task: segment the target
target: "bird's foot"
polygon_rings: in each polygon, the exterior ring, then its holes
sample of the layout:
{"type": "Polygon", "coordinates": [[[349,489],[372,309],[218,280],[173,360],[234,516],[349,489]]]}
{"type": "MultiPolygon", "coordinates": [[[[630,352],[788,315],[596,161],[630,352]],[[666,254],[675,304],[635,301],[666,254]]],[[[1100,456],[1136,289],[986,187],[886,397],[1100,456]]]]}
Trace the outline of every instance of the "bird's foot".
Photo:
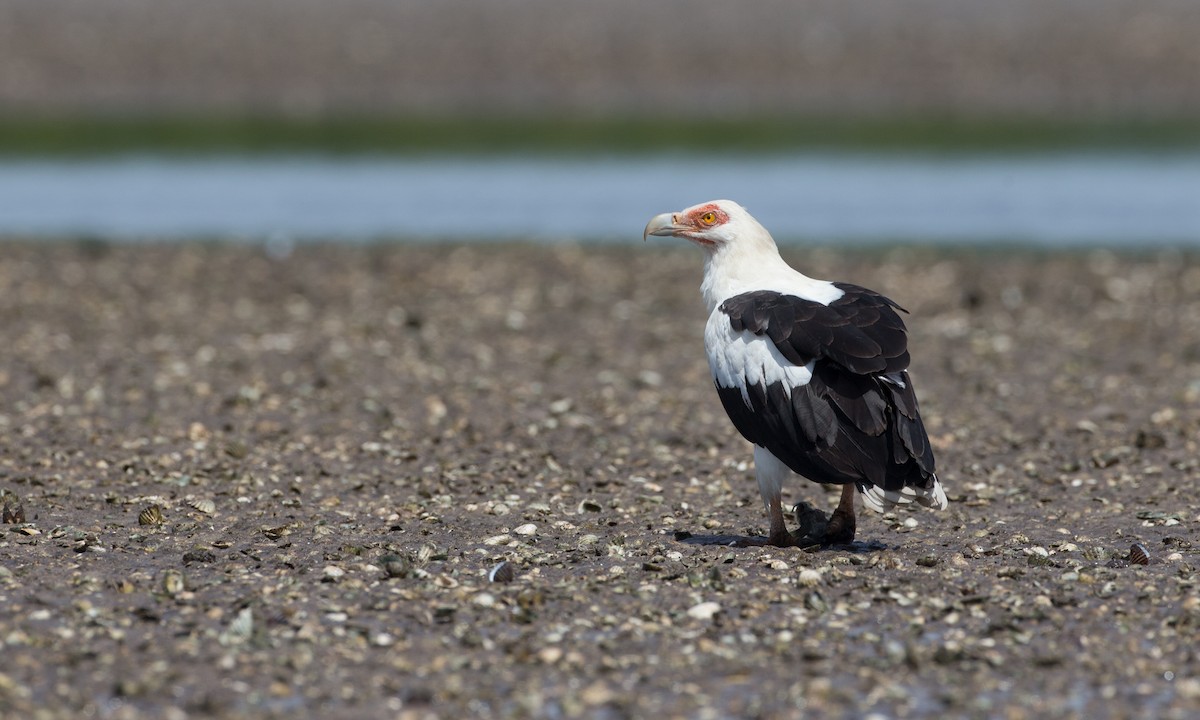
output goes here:
{"type": "Polygon", "coordinates": [[[838,509],[827,518],[823,512],[804,502],[800,502],[793,509],[798,527],[792,535],[792,544],[802,547],[837,545],[851,543],[855,535],[855,516],[838,509]]]}
{"type": "Polygon", "coordinates": [[[830,516],[825,535],[825,544],[848,544],[854,541],[856,530],[856,520],[853,514],[837,508],[830,516]]]}

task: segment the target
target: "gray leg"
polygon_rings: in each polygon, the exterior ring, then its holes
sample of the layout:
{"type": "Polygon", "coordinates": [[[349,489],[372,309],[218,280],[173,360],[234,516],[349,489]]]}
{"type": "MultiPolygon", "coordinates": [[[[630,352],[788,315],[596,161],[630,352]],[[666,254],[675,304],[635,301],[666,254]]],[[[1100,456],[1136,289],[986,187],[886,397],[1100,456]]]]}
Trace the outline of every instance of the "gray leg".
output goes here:
{"type": "Polygon", "coordinates": [[[764,448],[756,446],[754,452],[757,479],[761,496],[764,502],[769,519],[770,527],[767,544],[781,547],[795,545],[795,538],[788,532],[781,504],[781,492],[783,480],[791,473],[790,469],[776,457],[764,448]]]}

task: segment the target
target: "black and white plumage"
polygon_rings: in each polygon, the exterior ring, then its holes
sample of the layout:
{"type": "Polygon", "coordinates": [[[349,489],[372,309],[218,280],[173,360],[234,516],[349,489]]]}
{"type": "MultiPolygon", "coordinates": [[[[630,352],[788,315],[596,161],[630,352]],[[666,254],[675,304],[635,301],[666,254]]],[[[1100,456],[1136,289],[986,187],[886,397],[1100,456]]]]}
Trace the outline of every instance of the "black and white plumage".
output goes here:
{"type": "Polygon", "coordinates": [[[701,290],[710,311],[704,341],[717,392],[736,429],[755,446],[756,475],[771,521],[769,544],[790,545],[813,538],[797,538],[786,531],[781,506],[781,486],[791,471],[817,482],[843,485],[842,501],[817,541],[844,542],[853,539],[855,529],[854,498],[858,493],[867,507],[880,512],[897,503],[913,502],[942,510],[948,502],[935,473],[935,462],[908,373],[907,333],[896,303],[877,293],[855,285],[812,279],[784,263],[770,234],[746,210],[732,201],[720,200],[653,217],[643,235],[685,237],[708,251],[701,290]]]}

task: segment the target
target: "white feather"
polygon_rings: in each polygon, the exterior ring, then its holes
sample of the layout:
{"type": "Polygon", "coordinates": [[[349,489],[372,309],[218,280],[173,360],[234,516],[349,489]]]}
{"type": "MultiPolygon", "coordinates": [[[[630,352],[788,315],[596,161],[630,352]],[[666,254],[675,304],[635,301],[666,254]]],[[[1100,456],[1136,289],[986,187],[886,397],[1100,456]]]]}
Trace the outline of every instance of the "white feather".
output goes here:
{"type": "Polygon", "coordinates": [[[814,362],[801,366],[793,364],[784,357],[768,337],[756,335],[749,331],[734,332],[728,316],[717,308],[711,314],[705,329],[705,345],[711,370],[715,381],[721,388],[741,388],[744,401],[749,405],[748,387],[752,385],[768,386],[780,381],[789,397],[791,389],[805,385],[811,380],[814,362]]]}
{"type": "Polygon", "coordinates": [[[844,296],[844,291],[829,281],[813,279],[795,270],[785,263],[775,250],[756,256],[748,257],[730,252],[726,255],[715,256],[710,260],[701,290],[710,309],[717,307],[725,300],[740,294],[757,291],[773,291],[826,305],[844,296]]]}
{"type": "MultiPolygon", "coordinates": [[[[713,202],[729,216],[728,222],[714,229],[709,233],[715,241],[705,246],[708,250],[701,291],[710,312],[728,298],[747,292],[766,290],[791,295],[827,305],[843,296],[844,292],[831,282],[808,277],[788,265],[779,255],[777,245],[767,230],[741,206],[728,200],[718,200],[713,202]]],[[[683,211],[684,215],[699,207],[683,211]]]]}
{"type": "Polygon", "coordinates": [[[779,500],[784,480],[791,475],[791,470],[768,450],[760,446],[754,446],[754,453],[756,476],[761,496],[769,513],[771,500],[779,500]]]}
{"type": "Polygon", "coordinates": [[[935,478],[932,487],[927,489],[914,487],[905,487],[900,491],[884,490],[876,486],[872,486],[860,491],[864,505],[874,511],[882,513],[897,505],[915,502],[926,507],[941,510],[947,507],[948,501],[940,482],[935,478]]]}

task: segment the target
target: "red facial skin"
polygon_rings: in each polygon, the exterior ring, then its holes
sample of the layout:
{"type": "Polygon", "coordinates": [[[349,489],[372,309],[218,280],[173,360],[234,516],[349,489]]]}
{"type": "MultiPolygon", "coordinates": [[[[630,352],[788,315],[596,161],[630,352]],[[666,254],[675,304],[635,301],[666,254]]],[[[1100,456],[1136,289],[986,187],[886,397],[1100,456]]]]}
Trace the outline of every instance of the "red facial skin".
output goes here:
{"type": "MultiPolygon", "coordinates": [[[[707,204],[693,210],[676,222],[680,225],[689,225],[695,228],[699,232],[721,225],[729,221],[729,216],[715,204],[707,204]],[[706,216],[711,214],[711,220],[706,221],[706,216]]],[[[682,235],[702,245],[714,245],[714,241],[694,235],[689,232],[682,235]]]]}

